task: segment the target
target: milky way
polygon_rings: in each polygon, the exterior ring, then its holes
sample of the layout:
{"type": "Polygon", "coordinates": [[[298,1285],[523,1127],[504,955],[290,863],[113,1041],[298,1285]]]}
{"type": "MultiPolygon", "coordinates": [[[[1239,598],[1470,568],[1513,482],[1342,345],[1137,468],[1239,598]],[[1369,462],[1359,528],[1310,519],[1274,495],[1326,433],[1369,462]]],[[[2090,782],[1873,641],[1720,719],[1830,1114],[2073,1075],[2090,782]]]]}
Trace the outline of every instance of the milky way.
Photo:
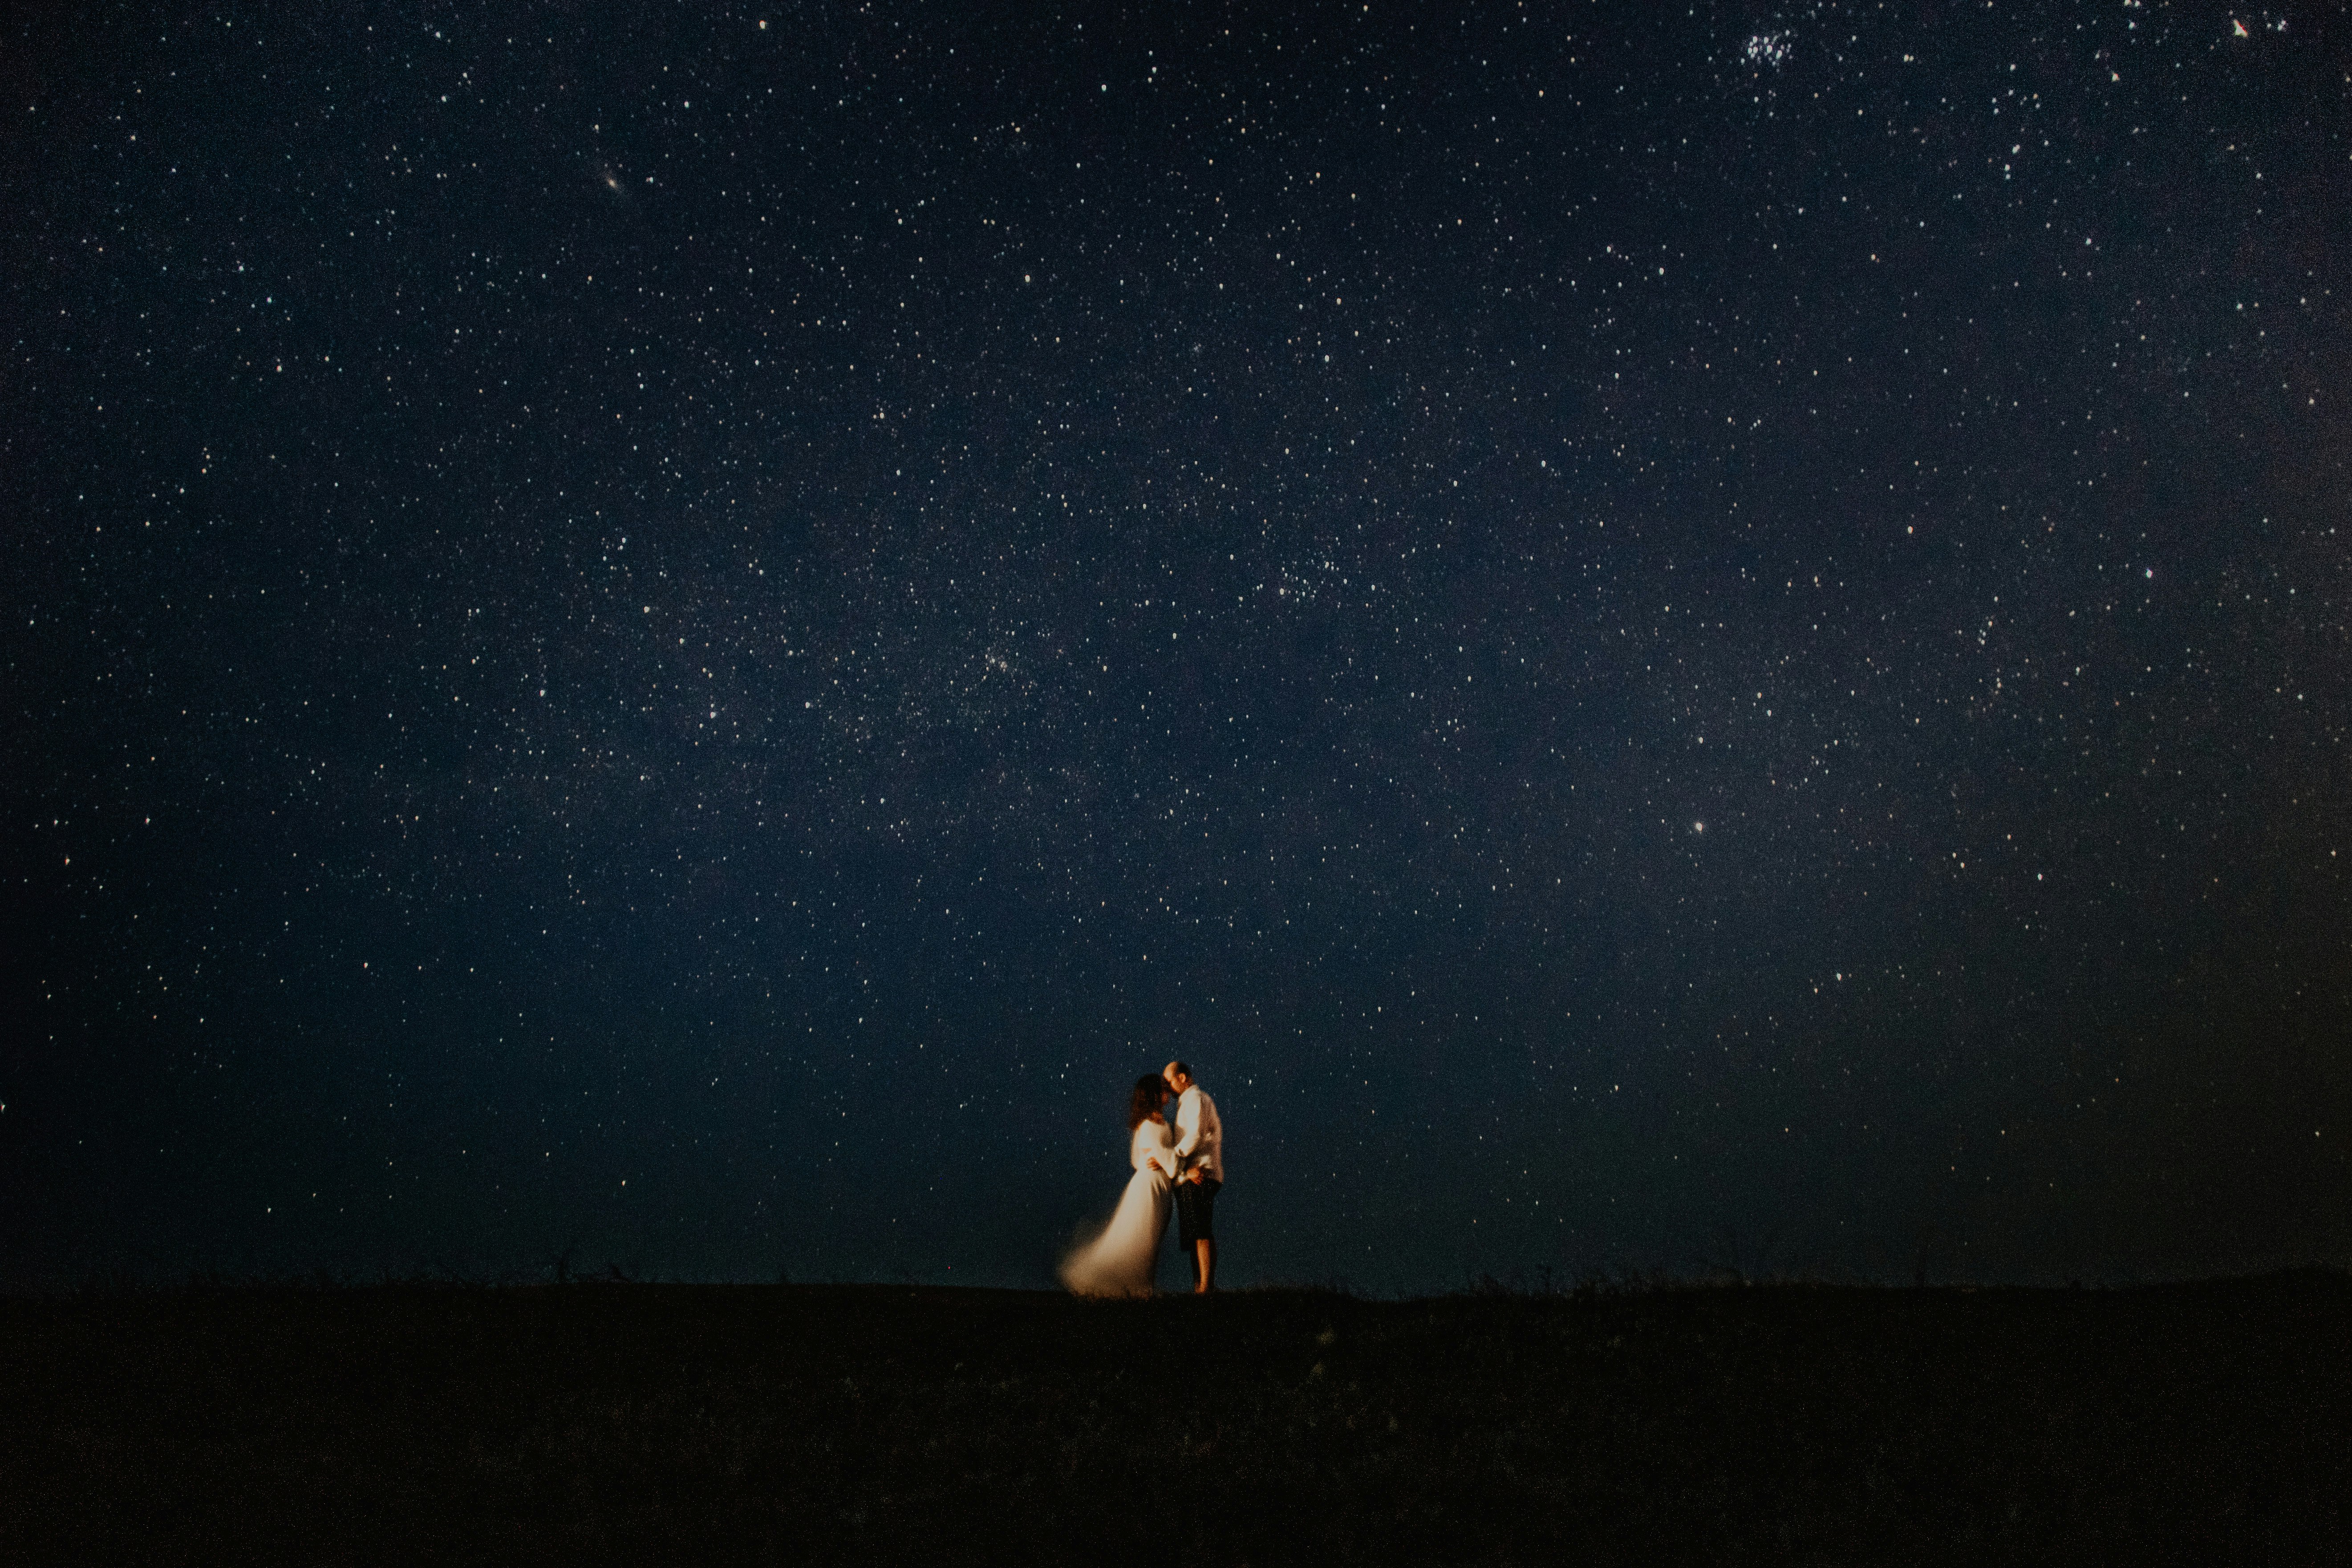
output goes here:
{"type": "Polygon", "coordinates": [[[1218,1097],[1233,1137],[1227,1274],[1422,1289],[1480,1273],[1758,1267],[1891,1277],[2120,1278],[2342,1257],[2352,1237],[2346,542],[2352,48],[2324,8],[1559,5],[1104,10],[958,5],[790,9],[218,7],[22,25],[5,70],[5,411],[9,987],[0,1128],[18,1276],[57,1281],[108,1271],[623,1268],[644,1274],[1044,1283],[1056,1247],[1122,1181],[1121,1083],[1181,1051],[1218,1097]]]}

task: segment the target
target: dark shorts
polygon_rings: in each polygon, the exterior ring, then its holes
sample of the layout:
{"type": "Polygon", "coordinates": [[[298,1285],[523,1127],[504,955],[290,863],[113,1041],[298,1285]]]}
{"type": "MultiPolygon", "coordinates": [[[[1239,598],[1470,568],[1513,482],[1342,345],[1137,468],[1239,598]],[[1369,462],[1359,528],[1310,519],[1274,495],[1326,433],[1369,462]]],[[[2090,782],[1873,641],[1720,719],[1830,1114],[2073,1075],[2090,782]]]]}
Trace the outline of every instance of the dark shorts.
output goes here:
{"type": "Polygon", "coordinates": [[[1213,1179],[1203,1179],[1201,1183],[1181,1182],[1174,1186],[1180,1244],[1189,1247],[1199,1241],[1213,1239],[1213,1202],[1223,1184],[1213,1179]]]}

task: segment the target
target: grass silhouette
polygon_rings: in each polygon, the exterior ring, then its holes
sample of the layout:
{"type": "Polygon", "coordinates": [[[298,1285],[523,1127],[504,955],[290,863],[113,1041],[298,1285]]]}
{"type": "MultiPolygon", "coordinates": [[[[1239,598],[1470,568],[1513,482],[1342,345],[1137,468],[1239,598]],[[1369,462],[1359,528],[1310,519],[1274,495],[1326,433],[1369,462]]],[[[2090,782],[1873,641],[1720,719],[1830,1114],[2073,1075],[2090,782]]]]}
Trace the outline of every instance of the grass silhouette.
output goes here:
{"type": "Polygon", "coordinates": [[[0,1558],[16,1562],[552,1563],[1096,1561],[1133,1552],[1192,1563],[1634,1562],[2340,1562],[2352,1466],[2352,1280],[2314,1273],[2133,1290],[1887,1289],[1785,1285],[1509,1290],[1490,1281],[1450,1298],[1384,1302],[1308,1289],[1118,1303],[1031,1293],[893,1287],[598,1284],[129,1291],[0,1304],[0,1558]]]}

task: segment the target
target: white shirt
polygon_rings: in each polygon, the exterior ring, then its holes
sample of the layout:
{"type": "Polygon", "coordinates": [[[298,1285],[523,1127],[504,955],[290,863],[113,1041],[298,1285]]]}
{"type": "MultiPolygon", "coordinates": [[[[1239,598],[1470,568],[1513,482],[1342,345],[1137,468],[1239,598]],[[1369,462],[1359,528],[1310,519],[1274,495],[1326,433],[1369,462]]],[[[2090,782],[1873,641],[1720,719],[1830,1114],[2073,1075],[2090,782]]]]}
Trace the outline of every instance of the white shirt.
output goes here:
{"type": "Polygon", "coordinates": [[[1180,1097],[1175,1121],[1177,1137],[1175,1151],[1181,1169],[1200,1168],[1206,1177],[1221,1183],[1225,1179],[1223,1163],[1223,1143],[1221,1120],[1213,1100],[1196,1084],[1186,1089],[1180,1097]]]}
{"type": "Polygon", "coordinates": [[[1181,1167],[1171,1149],[1171,1130],[1164,1122],[1147,1120],[1137,1127],[1131,1138],[1130,1163],[1133,1169],[1140,1171],[1148,1166],[1157,1168],[1172,1181],[1181,1167]]]}

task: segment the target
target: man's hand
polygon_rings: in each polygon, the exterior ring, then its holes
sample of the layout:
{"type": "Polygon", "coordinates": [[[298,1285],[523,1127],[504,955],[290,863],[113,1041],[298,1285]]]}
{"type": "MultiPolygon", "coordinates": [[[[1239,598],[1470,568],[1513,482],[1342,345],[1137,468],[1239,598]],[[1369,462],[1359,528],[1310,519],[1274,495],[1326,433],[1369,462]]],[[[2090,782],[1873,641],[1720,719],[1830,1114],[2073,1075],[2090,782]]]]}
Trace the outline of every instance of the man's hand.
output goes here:
{"type": "Polygon", "coordinates": [[[1193,1184],[1200,1184],[1205,1180],[1202,1168],[1195,1166],[1188,1171],[1183,1179],[1188,1183],[1193,1184]]]}

